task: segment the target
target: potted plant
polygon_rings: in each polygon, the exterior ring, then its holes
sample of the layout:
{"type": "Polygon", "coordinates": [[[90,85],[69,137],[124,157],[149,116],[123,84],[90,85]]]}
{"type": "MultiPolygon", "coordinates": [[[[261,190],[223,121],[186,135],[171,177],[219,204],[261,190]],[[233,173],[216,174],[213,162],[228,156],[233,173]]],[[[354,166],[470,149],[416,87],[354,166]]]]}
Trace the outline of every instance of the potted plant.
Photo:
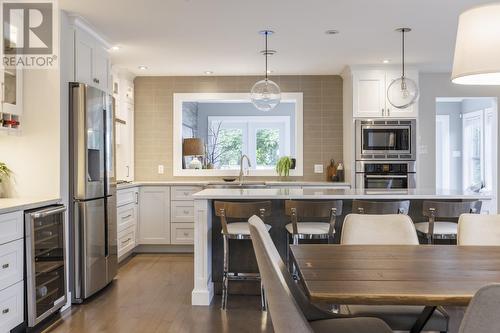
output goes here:
{"type": "Polygon", "coordinates": [[[11,174],[11,171],[4,162],[0,162],[0,198],[2,195],[2,190],[1,185],[2,187],[2,181],[7,178],[9,178],[11,174]]]}
{"type": "Polygon", "coordinates": [[[294,169],[295,167],[295,159],[290,157],[291,156],[282,156],[277,162],[276,167],[276,171],[280,177],[288,177],[290,172],[290,169],[294,169]]]}

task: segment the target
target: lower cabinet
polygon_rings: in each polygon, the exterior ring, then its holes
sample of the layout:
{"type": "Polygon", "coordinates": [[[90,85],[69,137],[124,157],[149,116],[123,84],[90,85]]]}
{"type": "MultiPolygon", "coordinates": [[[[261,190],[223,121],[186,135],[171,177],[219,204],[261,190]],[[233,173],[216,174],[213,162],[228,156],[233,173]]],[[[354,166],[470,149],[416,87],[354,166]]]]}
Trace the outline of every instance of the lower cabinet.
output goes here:
{"type": "Polygon", "coordinates": [[[128,188],[117,191],[117,232],[118,262],[124,259],[129,255],[130,255],[137,244],[136,238],[138,225],[138,188],[128,188]]]}
{"type": "Polygon", "coordinates": [[[8,332],[23,322],[24,318],[24,281],[21,281],[7,288],[0,291],[0,332],[8,332]]]}
{"type": "Polygon", "coordinates": [[[157,245],[166,244],[170,244],[170,187],[166,186],[144,186],[140,188],[139,199],[139,244],[153,244],[157,245]]]}

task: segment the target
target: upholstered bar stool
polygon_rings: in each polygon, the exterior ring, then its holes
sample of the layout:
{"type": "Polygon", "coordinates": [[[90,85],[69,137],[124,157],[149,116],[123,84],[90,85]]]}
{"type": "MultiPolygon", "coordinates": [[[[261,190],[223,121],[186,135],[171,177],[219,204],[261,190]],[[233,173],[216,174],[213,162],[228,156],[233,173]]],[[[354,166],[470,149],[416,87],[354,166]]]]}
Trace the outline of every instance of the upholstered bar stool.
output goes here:
{"type": "Polygon", "coordinates": [[[423,222],[415,223],[416,229],[419,235],[426,238],[428,244],[433,244],[435,239],[456,239],[458,226],[456,222],[446,221],[435,221],[436,218],[450,218],[454,219],[459,218],[460,215],[468,213],[479,214],[481,210],[482,202],[480,201],[452,202],[430,201],[423,201],[422,215],[428,218],[428,222],[423,222]]]}
{"type": "MultiPolygon", "coordinates": [[[[229,240],[246,240],[251,239],[250,234],[248,220],[251,216],[255,215],[259,216],[262,220],[271,215],[272,205],[270,201],[254,202],[229,202],[215,201],[214,204],[216,216],[220,217],[222,229],[224,258],[223,269],[222,300],[221,307],[224,311],[227,307],[228,289],[229,280],[255,280],[260,281],[260,275],[253,273],[247,273],[229,272],[229,240]],[[235,219],[239,221],[228,223],[228,219],[235,219]],[[245,220],[243,223],[241,220],[245,220]]],[[[261,282],[261,307],[265,311],[267,305],[264,288],[261,282]]],[[[271,229],[271,225],[265,224],[268,231],[271,229]]]]}
{"type": "Polygon", "coordinates": [[[410,204],[410,200],[392,201],[380,201],[382,202],[375,201],[353,200],[352,205],[352,213],[357,214],[406,214],[407,216],[409,210],[410,204]]]}
{"type": "Polygon", "coordinates": [[[457,245],[462,246],[500,246],[500,215],[463,214],[459,218],[458,226],[457,245]]]}

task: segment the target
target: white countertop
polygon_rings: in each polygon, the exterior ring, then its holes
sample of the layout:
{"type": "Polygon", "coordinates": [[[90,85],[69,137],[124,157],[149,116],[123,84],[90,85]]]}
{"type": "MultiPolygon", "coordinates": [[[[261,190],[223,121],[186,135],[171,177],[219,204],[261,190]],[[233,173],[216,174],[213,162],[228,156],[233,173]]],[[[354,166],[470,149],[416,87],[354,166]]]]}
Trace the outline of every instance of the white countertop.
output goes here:
{"type": "Polygon", "coordinates": [[[0,214],[8,213],[15,211],[22,211],[40,207],[51,205],[58,203],[62,200],[56,197],[36,197],[34,198],[0,198],[0,214]]]}
{"type": "Polygon", "coordinates": [[[451,199],[468,199],[491,200],[492,198],[491,193],[478,193],[448,190],[420,189],[396,190],[376,190],[354,189],[305,188],[301,189],[291,188],[266,188],[262,189],[205,189],[193,195],[195,199],[451,199]]]}
{"type": "MultiPolygon", "coordinates": [[[[204,187],[210,184],[215,184],[219,185],[224,184],[236,184],[237,181],[233,182],[225,182],[222,180],[174,180],[170,181],[136,181],[128,183],[122,183],[117,185],[117,190],[140,186],[199,186],[204,187]]],[[[313,187],[343,187],[350,186],[350,183],[342,182],[298,181],[262,181],[251,179],[244,182],[249,184],[256,183],[263,183],[267,186],[272,187],[277,187],[281,186],[286,187],[302,186],[313,187]]]]}

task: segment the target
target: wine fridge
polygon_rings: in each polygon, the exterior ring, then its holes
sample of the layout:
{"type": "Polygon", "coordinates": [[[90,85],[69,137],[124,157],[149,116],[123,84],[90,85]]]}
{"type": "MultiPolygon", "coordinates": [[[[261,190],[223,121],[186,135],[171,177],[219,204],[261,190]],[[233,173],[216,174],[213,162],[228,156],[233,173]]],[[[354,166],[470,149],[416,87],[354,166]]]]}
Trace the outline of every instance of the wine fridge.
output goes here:
{"type": "Polygon", "coordinates": [[[27,318],[29,327],[33,327],[41,321],[60,309],[67,302],[66,285],[66,268],[67,264],[65,254],[66,249],[64,219],[66,208],[62,205],[56,205],[25,212],[26,254],[27,318]]]}

